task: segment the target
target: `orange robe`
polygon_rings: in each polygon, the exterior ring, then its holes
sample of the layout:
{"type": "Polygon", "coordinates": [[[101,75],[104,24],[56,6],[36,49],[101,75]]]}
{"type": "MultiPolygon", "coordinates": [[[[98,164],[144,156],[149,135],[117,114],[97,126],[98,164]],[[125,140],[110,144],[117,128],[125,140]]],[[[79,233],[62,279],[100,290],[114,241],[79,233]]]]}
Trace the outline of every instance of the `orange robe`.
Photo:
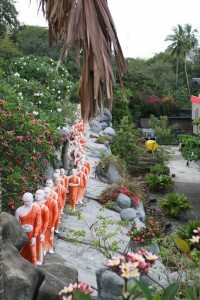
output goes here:
{"type": "Polygon", "coordinates": [[[61,209],[63,209],[65,205],[66,199],[66,189],[60,184],[55,190],[56,193],[57,191],[58,197],[57,201],[58,205],[58,214],[55,226],[55,230],[58,230],[60,219],[61,213],[61,209]]]}
{"type": "Polygon", "coordinates": [[[68,189],[69,179],[66,175],[63,175],[62,178],[63,178],[65,183],[64,187],[67,189],[68,189]]]}
{"type": "Polygon", "coordinates": [[[36,256],[36,241],[34,245],[30,245],[30,241],[33,237],[37,238],[38,235],[40,230],[41,224],[41,211],[39,207],[35,205],[33,205],[31,209],[27,215],[25,216],[19,216],[19,219],[22,226],[27,235],[28,239],[28,241],[25,245],[20,252],[21,256],[23,257],[34,265],[36,266],[37,259],[36,256]]]}
{"type": "Polygon", "coordinates": [[[81,171],[83,171],[87,177],[89,175],[89,171],[88,168],[83,165],[81,171]]]}
{"type": "Polygon", "coordinates": [[[53,249],[54,233],[55,232],[51,232],[51,228],[54,227],[55,229],[55,226],[58,214],[58,208],[57,199],[56,201],[50,197],[49,197],[45,203],[49,210],[49,221],[47,229],[45,234],[44,247],[44,251],[48,251],[52,249],[53,249]]]}
{"type": "Polygon", "coordinates": [[[90,173],[91,169],[91,165],[89,161],[85,160],[84,165],[88,170],[88,175],[90,173]]]}
{"type": "Polygon", "coordinates": [[[80,171],[77,175],[80,177],[80,185],[78,187],[77,198],[77,202],[81,202],[83,200],[84,194],[85,189],[87,185],[87,177],[84,172],[80,171]]]}
{"type": "Polygon", "coordinates": [[[77,196],[79,186],[70,186],[70,183],[74,184],[78,184],[79,182],[79,177],[75,175],[73,177],[69,178],[69,205],[73,208],[77,207],[76,206],[77,196]]]}
{"type": "MultiPolygon", "coordinates": [[[[44,250],[44,241],[40,241],[40,234],[43,234],[45,236],[46,231],[48,226],[49,220],[49,211],[48,207],[44,204],[41,204],[40,207],[41,211],[41,225],[39,235],[37,237],[36,242],[37,260],[38,261],[43,262],[44,250]]],[[[34,204],[37,205],[39,206],[38,204],[34,204]]]]}
{"type": "Polygon", "coordinates": [[[65,186],[65,182],[64,178],[60,177],[60,183],[64,188],[65,186]]]}
{"type": "Polygon", "coordinates": [[[53,190],[51,190],[50,197],[55,200],[57,201],[58,197],[58,194],[53,190]]]}

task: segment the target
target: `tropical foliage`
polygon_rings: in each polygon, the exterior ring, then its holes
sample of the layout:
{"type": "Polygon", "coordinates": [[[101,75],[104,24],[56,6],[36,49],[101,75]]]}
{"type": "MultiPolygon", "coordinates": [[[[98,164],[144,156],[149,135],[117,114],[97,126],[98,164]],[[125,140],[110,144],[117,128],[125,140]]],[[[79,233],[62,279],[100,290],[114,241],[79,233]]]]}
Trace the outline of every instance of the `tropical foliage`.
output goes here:
{"type": "Polygon", "coordinates": [[[171,177],[168,176],[163,174],[159,175],[152,173],[148,173],[150,174],[146,174],[144,179],[147,184],[148,187],[150,191],[158,192],[159,191],[163,191],[171,187],[173,184],[171,177]]]}
{"type": "Polygon", "coordinates": [[[188,212],[192,208],[188,201],[187,196],[183,194],[176,193],[172,193],[170,194],[166,194],[161,200],[159,206],[160,204],[160,207],[165,214],[174,218],[175,218],[179,219],[182,212],[183,213],[188,212]]]}

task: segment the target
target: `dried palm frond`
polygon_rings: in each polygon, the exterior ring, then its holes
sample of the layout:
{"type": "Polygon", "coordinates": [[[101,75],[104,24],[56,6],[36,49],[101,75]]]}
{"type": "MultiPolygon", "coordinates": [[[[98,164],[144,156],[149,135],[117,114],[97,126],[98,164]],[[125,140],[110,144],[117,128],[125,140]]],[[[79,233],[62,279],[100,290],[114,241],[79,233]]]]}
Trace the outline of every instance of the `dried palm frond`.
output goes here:
{"type": "Polygon", "coordinates": [[[112,86],[115,79],[112,70],[112,48],[115,55],[120,80],[122,84],[122,75],[127,73],[126,65],[118,38],[113,20],[108,7],[107,0],[40,0],[40,5],[49,25],[49,33],[50,45],[51,47],[54,35],[57,40],[63,40],[63,45],[58,63],[58,66],[68,53],[72,47],[76,44],[79,54],[81,48],[83,55],[81,77],[80,82],[79,93],[81,104],[81,110],[84,121],[88,120],[96,114],[103,107],[106,99],[108,108],[112,106],[112,86]]]}

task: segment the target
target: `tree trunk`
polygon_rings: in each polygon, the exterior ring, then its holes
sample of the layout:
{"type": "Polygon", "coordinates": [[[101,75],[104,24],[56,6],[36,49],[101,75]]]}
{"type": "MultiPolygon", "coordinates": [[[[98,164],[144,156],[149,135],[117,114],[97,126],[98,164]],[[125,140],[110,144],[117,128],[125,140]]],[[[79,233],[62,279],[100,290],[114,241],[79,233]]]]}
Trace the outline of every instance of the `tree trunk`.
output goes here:
{"type": "Polygon", "coordinates": [[[179,70],[178,62],[178,58],[177,56],[176,63],[176,89],[178,85],[178,70],[179,72],[178,68],[179,70]]]}
{"type": "Polygon", "coordinates": [[[185,58],[185,72],[187,83],[188,89],[188,93],[190,97],[190,87],[188,78],[187,69],[186,60],[186,56],[185,58]]]}
{"type": "Polygon", "coordinates": [[[2,206],[2,200],[1,183],[1,176],[0,179],[0,300],[3,300],[4,298],[4,291],[3,274],[3,267],[2,250],[2,245],[3,247],[2,240],[2,223],[1,219],[2,220],[1,216],[2,206]]]}

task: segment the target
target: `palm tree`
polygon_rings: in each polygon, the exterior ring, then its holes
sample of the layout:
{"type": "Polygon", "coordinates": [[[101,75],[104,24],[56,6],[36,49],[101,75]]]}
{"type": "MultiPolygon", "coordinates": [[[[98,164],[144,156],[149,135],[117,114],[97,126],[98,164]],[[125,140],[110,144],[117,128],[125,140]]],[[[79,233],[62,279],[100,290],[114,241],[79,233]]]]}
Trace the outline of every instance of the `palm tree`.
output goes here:
{"type": "Polygon", "coordinates": [[[176,87],[178,83],[179,64],[179,60],[182,58],[184,59],[185,67],[185,72],[188,88],[188,92],[190,96],[190,90],[188,78],[186,60],[187,62],[187,56],[192,49],[198,44],[198,41],[194,34],[198,31],[196,29],[192,30],[192,26],[188,24],[186,24],[182,27],[179,23],[177,27],[173,27],[173,30],[174,34],[168,35],[165,40],[166,41],[171,41],[172,43],[169,47],[170,50],[171,48],[171,56],[176,58],[176,87]]]}
{"type": "Polygon", "coordinates": [[[96,115],[106,102],[108,107],[111,107],[113,98],[112,89],[113,82],[115,81],[112,66],[112,51],[114,51],[118,69],[119,77],[122,84],[122,75],[127,73],[127,69],[119,41],[117,35],[114,23],[108,7],[107,0],[40,0],[40,6],[48,22],[49,28],[49,40],[51,46],[54,39],[63,41],[63,45],[58,64],[58,66],[74,45],[77,45],[77,55],[79,59],[80,50],[83,55],[82,60],[82,68],[79,91],[79,95],[81,104],[81,109],[83,120],[87,121],[92,117],[96,115]]]}

